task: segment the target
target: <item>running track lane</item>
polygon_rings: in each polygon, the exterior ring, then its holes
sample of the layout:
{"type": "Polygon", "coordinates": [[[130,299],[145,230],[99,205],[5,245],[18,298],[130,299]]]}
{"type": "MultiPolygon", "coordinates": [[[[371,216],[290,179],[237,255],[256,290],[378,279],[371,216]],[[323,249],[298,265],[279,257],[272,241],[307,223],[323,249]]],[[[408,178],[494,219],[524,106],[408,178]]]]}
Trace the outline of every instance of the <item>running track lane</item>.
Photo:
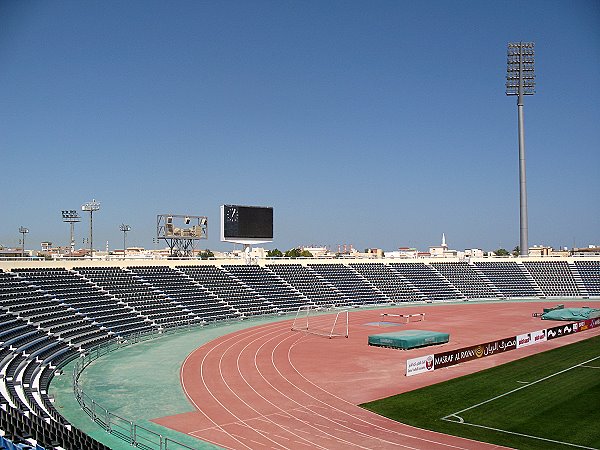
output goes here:
{"type": "MultiPolygon", "coordinates": [[[[290,322],[273,323],[248,329],[216,339],[191,353],[182,366],[181,381],[184,391],[198,411],[160,419],[155,422],[229,449],[339,449],[343,448],[372,449],[493,449],[497,446],[418,429],[389,420],[359,408],[355,404],[399,392],[399,385],[429,384],[477,370],[542,350],[540,345],[467,363],[456,368],[408,378],[403,375],[406,359],[420,354],[365,346],[366,335],[386,331],[397,331],[399,328],[372,328],[364,325],[380,315],[375,311],[352,311],[350,338],[327,339],[290,331],[290,322]]],[[[427,322],[410,323],[410,328],[449,330],[455,345],[444,346],[444,350],[530,331],[540,326],[539,319],[531,320],[531,313],[546,305],[539,304],[506,304],[442,306],[427,309],[427,322]]],[[[422,354],[430,353],[431,349],[421,349],[422,354]]],[[[566,338],[545,343],[553,344],[566,338]]]]}

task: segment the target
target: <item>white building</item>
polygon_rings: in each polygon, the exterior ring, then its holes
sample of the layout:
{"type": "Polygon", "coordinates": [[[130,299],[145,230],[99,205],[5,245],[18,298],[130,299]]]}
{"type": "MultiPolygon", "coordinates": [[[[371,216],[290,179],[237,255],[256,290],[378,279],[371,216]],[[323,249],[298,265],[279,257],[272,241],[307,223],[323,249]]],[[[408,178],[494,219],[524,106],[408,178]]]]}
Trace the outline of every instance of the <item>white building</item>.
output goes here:
{"type": "Polygon", "coordinates": [[[448,249],[446,242],[445,234],[443,232],[442,237],[442,241],[440,246],[433,246],[429,247],[429,252],[431,257],[446,258],[456,258],[458,255],[458,251],[448,249]]]}

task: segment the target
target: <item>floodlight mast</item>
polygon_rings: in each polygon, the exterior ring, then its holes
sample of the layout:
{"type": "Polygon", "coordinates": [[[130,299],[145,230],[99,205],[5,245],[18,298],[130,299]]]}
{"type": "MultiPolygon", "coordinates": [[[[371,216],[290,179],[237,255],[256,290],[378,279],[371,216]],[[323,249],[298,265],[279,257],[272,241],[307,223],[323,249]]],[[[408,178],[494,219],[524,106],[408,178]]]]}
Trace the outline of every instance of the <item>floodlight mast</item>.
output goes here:
{"type": "Polygon", "coordinates": [[[75,244],[74,239],[74,224],[80,222],[81,218],[76,210],[62,210],[62,214],[63,222],[70,224],[70,250],[69,255],[71,258],[73,253],[75,244]]]}
{"type": "Polygon", "coordinates": [[[22,242],[21,240],[22,246],[22,257],[25,258],[25,236],[28,232],[29,234],[29,229],[25,227],[21,226],[19,229],[19,233],[23,234],[22,235],[22,242]]]}
{"type": "Polygon", "coordinates": [[[131,231],[131,226],[126,224],[121,224],[119,229],[123,232],[123,259],[125,259],[126,250],[126,233],[130,231],[131,231]]]}
{"type": "Polygon", "coordinates": [[[506,95],[517,95],[518,118],[519,160],[520,213],[520,254],[523,256],[528,256],[528,229],[527,206],[526,177],[525,152],[524,124],[523,111],[524,102],[523,99],[524,95],[531,95],[535,94],[534,50],[535,43],[531,42],[508,43],[507,58],[506,95]]]}
{"type": "Polygon", "coordinates": [[[82,205],[82,210],[90,212],[90,232],[89,230],[90,235],[89,239],[90,249],[90,257],[93,257],[93,212],[100,210],[100,203],[93,199],[93,200],[82,205]]]}

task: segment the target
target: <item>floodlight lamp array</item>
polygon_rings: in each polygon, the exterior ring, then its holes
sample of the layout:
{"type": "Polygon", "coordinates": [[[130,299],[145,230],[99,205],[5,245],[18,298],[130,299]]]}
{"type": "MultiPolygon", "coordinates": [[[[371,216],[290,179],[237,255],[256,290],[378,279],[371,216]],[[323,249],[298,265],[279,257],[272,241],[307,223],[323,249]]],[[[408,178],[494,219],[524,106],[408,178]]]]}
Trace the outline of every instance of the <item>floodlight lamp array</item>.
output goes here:
{"type": "Polygon", "coordinates": [[[131,231],[131,227],[130,225],[122,224],[120,226],[120,231],[124,232],[128,232],[131,231]]]}
{"type": "Polygon", "coordinates": [[[85,211],[91,211],[89,212],[98,211],[100,208],[100,203],[94,199],[90,202],[86,202],[83,206],[82,204],[82,210],[85,211]]]}
{"type": "Polygon", "coordinates": [[[19,229],[19,233],[24,234],[29,233],[29,229],[25,227],[21,226],[19,229]]]}
{"type": "Polygon", "coordinates": [[[534,58],[535,54],[534,49],[535,44],[532,42],[528,43],[520,42],[518,43],[509,43],[507,53],[506,95],[531,95],[535,94],[535,75],[534,58]]]}
{"type": "Polygon", "coordinates": [[[62,217],[64,222],[79,222],[81,218],[76,210],[62,210],[62,217]]]}

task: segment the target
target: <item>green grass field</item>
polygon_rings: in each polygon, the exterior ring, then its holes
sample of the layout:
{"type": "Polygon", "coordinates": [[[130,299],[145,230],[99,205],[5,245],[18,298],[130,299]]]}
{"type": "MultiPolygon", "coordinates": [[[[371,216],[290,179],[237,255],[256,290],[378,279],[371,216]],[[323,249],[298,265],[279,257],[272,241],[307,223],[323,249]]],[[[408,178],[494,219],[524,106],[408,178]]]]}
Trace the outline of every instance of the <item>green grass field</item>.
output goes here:
{"type": "Polygon", "coordinates": [[[361,405],[365,408],[395,420],[418,427],[520,449],[535,449],[600,448],[600,336],[479,372],[414,391],[361,405]]]}

